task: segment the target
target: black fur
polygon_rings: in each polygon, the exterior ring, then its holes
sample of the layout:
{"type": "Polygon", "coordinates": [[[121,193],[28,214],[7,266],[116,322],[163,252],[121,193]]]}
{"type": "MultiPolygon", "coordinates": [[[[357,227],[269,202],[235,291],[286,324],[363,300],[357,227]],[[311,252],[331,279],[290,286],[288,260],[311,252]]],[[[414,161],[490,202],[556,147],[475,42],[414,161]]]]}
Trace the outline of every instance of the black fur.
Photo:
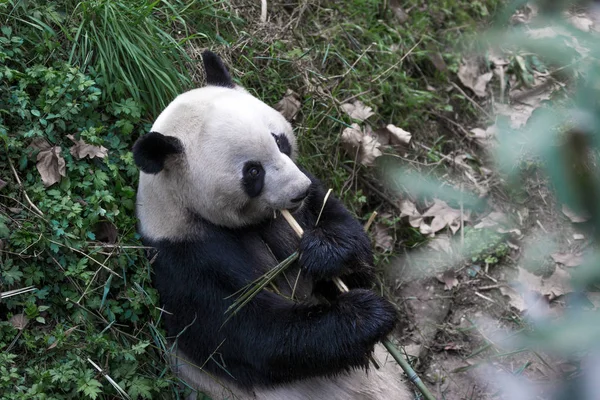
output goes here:
{"type": "Polygon", "coordinates": [[[287,138],[284,134],[272,134],[281,152],[289,156],[291,156],[292,149],[288,139],[287,138]]]}
{"type": "Polygon", "coordinates": [[[234,88],[235,86],[227,69],[219,57],[211,51],[206,50],[202,54],[202,58],[205,70],[207,83],[209,85],[219,86],[223,87],[234,88]]]}
{"type": "Polygon", "coordinates": [[[239,229],[229,229],[213,225],[198,217],[194,217],[203,228],[201,237],[184,241],[144,241],[159,250],[154,265],[154,284],[160,293],[162,305],[169,313],[164,316],[170,340],[177,338],[177,346],[197,365],[204,365],[204,370],[226,380],[233,380],[242,387],[271,386],[313,376],[331,376],[359,367],[368,367],[368,357],[374,345],[392,330],[396,321],[395,310],[391,304],[367,289],[373,284],[372,255],[369,241],[361,226],[333,196],[328,199],[318,226],[314,227],[325,193],[318,181],[308,174],[313,183],[304,205],[294,216],[306,231],[300,242],[282,217],[271,219],[256,226],[239,229]],[[340,276],[354,288],[349,293],[330,295],[331,303],[296,303],[265,289],[224,324],[227,309],[235,299],[232,295],[297,249],[299,244],[301,252],[300,264],[304,269],[304,278],[314,282],[316,288],[329,288],[329,277],[340,276]]]}
{"type": "Polygon", "coordinates": [[[184,151],[182,142],[175,137],[163,135],[157,132],[151,132],[138,138],[133,147],[133,155],[136,165],[144,172],[150,174],[155,174],[163,170],[165,162],[168,156],[181,153],[184,151]]]}
{"type": "Polygon", "coordinates": [[[247,195],[251,198],[257,197],[262,191],[264,185],[265,171],[261,164],[257,162],[248,161],[244,165],[243,170],[242,185],[247,195]],[[251,174],[252,169],[259,172],[255,175],[251,174]]]}

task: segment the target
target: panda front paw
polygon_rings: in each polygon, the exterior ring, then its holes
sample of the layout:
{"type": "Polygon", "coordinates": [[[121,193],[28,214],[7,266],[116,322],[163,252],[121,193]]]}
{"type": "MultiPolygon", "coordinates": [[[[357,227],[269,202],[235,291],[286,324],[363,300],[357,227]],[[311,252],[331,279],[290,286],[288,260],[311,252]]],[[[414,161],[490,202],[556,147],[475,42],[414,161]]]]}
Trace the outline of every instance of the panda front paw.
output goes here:
{"type": "Polygon", "coordinates": [[[335,238],[329,237],[327,233],[322,229],[317,227],[305,231],[299,245],[299,264],[304,270],[316,280],[323,280],[342,275],[345,266],[352,258],[352,253],[344,243],[336,243],[335,238]]]}
{"type": "Polygon", "coordinates": [[[348,337],[354,337],[355,344],[361,346],[365,349],[368,349],[388,335],[394,328],[397,322],[397,314],[395,308],[391,303],[380,296],[369,290],[361,289],[354,289],[340,295],[337,302],[336,306],[338,310],[343,316],[348,325],[346,326],[348,337]]]}
{"type": "Polygon", "coordinates": [[[346,275],[353,274],[362,279],[359,286],[367,286],[371,283],[373,258],[368,237],[362,230],[356,234],[350,229],[326,229],[319,227],[305,230],[299,245],[299,265],[316,280],[325,280],[346,275]]]}

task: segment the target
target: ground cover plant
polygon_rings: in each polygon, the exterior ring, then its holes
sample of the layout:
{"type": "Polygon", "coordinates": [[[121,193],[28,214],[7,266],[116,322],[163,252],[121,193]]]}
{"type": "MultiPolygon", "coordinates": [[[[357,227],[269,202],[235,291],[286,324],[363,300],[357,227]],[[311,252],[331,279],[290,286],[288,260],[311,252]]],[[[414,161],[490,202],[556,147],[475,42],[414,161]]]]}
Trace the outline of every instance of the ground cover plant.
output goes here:
{"type": "MultiPolygon", "coordinates": [[[[398,343],[438,399],[489,398],[552,398],[588,387],[596,365],[593,351],[597,298],[594,248],[597,223],[596,166],[598,117],[596,32],[598,25],[588,8],[571,8],[566,16],[559,12],[569,5],[542,1],[539,8],[518,1],[505,7],[498,1],[301,1],[267,2],[266,15],[258,2],[222,2],[68,1],[10,1],[0,4],[0,248],[0,398],[181,398],[185,391],[167,368],[159,299],[151,285],[151,267],[136,234],[134,212],[137,171],[129,149],[137,137],[146,132],[156,113],[178,92],[200,85],[199,53],[207,47],[223,55],[235,80],[294,122],[301,146],[300,161],[324,180],[360,219],[379,212],[370,229],[381,272],[381,291],[396,300],[403,319],[398,343]],[[505,36],[480,34],[494,21],[505,36]],[[540,393],[536,382],[556,382],[540,393]],[[532,290],[515,290],[514,279],[532,290]]],[[[578,398],[591,398],[600,389],[593,387],[578,398]]]]}

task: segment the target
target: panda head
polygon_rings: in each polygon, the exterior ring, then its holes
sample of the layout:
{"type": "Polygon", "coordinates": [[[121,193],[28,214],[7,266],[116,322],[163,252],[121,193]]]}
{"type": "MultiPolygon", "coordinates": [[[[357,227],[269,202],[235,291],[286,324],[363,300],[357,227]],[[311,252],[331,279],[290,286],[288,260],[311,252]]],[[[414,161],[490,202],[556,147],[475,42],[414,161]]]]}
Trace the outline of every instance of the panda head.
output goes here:
{"type": "Polygon", "coordinates": [[[291,126],[281,114],[233,83],[226,68],[215,54],[207,51],[202,54],[208,86],[181,94],[160,114],[149,133],[139,138],[133,148],[134,160],[141,170],[138,194],[138,214],[142,226],[158,214],[171,215],[174,219],[198,216],[217,225],[235,228],[257,223],[272,216],[275,209],[297,209],[307,195],[311,180],[294,164],[297,148],[291,126]]]}

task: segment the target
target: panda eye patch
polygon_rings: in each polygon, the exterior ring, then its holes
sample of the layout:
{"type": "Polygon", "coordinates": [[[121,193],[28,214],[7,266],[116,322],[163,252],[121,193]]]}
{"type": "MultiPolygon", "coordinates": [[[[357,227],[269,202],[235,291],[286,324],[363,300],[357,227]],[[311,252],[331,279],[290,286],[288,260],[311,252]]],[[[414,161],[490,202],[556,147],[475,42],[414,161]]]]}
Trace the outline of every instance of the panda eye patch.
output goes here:
{"type": "Polygon", "coordinates": [[[263,166],[258,162],[250,161],[245,163],[243,168],[242,175],[242,185],[247,195],[252,198],[258,196],[262,191],[264,183],[265,172],[263,166]]]}
{"type": "Polygon", "coordinates": [[[281,134],[275,135],[277,134],[272,133],[272,137],[273,136],[278,147],[280,151],[288,156],[291,156],[291,146],[285,134],[281,134]]]}

